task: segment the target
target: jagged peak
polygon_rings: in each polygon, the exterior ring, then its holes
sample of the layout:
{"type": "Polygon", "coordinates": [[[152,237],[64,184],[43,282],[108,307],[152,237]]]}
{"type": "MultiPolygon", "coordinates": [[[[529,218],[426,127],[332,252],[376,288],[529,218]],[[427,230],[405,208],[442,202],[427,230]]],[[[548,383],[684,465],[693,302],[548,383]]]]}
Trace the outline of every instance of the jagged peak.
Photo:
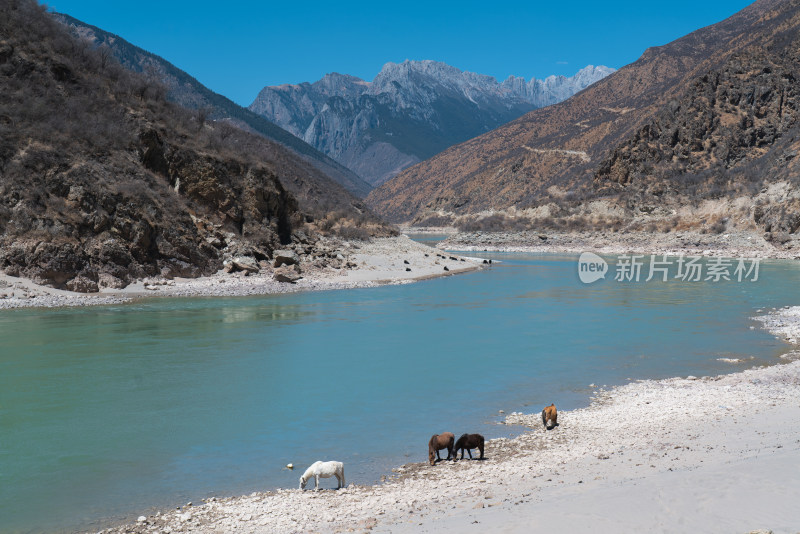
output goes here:
{"type": "Polygon", "coordinates": [[[331,72],[324,75],[320,80],[314,83],[319,83],[323,82],[328,83],[335,83],[342,82],[362,84],[368,84],[369,82],[355,76],[347,74],[343,74],[336,72],[331,72]]]}
{"type": "Polygon", "coordinates": [[[508,76],[502,83],[503,86],[514,85],[529,85],[537,83],[552,83],[559,80],[577,80],[591,77],[596,81],[615,72],[616,69],[602,65],[596,66],[590,64],[580,69],[573,76],[555,75],[551,75],[541,79],[533,77],[528,82],[525,77],[520,77],[513,75],[508,76]]]}
{"type": "Polygon", "coordinates": [[[335,72],[328,73],[314,83],[305,82],[298,84],[282,84],[264,88],[282,92],[305,91],[311,89],[315,92],[325,96],[347,94],[380,93],[391,88],[392,82],[408,82],[412,74],[424,76],[433,80],[440,85],[449,85],[462,90],[479,89],[484,90],[513,87],[530,86],[541,84],[552,85],[559,81],[588,81],[587,85],[612,73],[617,69],[602,65],[596,66],[591,64],[579,70],[572,76],[552,75],[542,79],[533,77],[529,81],[522,77],[511,75],[499,83],[495,77],[463,70],[438,60],[416,60],[406,59],[401,62],[386,62],[371,82],[352,75],[335,72]]]}
{"type": "Polygon", "coordinates": [[[482,83],[497,83],[494,77],[486,75],[463,70],[443,62],[435,60],[415,60],[405,59],[402,63],[387,62],[376,76],[372,83],[377,83],[384,79],[395,79],[408,76],[411,72],[443,79],[459,79],[470,80],[482,83]]]}

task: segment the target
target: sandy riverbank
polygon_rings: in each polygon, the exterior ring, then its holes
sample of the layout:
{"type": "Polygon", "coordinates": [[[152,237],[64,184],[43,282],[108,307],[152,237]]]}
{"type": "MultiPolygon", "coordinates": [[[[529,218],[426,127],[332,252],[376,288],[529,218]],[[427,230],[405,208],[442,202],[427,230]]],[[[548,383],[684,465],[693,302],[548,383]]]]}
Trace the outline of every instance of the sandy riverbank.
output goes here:
{"type": "Polygon", "coordinates": [[[735,258],[765,258],[800,259],[800,242],[795,237],[782,244],[768,241],[760,234],[748,232],[734,232],[719,234],[706,234],[688,231],[665,233],[641,232],[571,232],[567,233],[523,231],[519,232],[468,232],[453,234],[436,246],[443,249],[466,251],[576,253],[589,251],[601,254],[616,254],[631,253],[663,255],[721,256],[735,258]]]}
{"type": "Polygon", "coordinates": [[[482,267],[482,260],[451,254],[445,254],[403,236],[391,238],[375,238],[368,242],[357,241],[334,244],[340,252],[340,264],[348,267],[336,268],[332,267],[322,268],[302,264],[303,278],[293,284],[275,281],[271,269],[252,274],[219,272],[211,276],[194,279],[151,279],[140,281],[121,290],[105,290],[95,294],[76,293],[35,284],[29,280],[12,277],[0,273],[0,308],[80,306],[122,303],[135,299],[150,297],[239,296],[270,294],[304,291],[341,289],[410,282],[474,270],[482,267]]]}
{"type": "MultiPolygon", "coordinates": [[[[445,529],[466,532],[747,532],[762,528],[784,533],[800,531],[800,365],[794,362],[715,377],[691,377],[639,382],[596,392],[587,408],[559,413],[559,428],[545,433],[538,413],[507,415],[506,423],[528,425],[532,429],[515,438],[494,439],[487,444],[486,460],[411,464],[396,469],[397,474],[382,485],[364,486],[353,479],[345,490],[300,491],[295,488],[216,500],[142,518],[138,522],[105,532],[371,532],[435,532],[445,529]]],[[[800,307],[774,311],[764,319],[765,326],[782,339],[800,334],[800,307]]],[[[420,461],[425,458],[425,444],[420,444],[420,461]]]]}

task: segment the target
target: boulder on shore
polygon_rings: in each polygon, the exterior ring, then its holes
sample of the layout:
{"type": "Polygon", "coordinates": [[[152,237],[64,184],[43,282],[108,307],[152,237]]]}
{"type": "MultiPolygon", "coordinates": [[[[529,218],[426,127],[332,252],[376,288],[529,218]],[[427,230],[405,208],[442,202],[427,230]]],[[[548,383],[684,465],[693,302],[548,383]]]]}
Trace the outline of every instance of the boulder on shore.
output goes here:
{"type": "Polygon", "coordinates": [[[294,283],[301,278],[302,278],[299,267],[296,264],[294,267],[286,265],[276,268],[273,277],[276,281],[290,283],[294,283]]]}
{"type": "Polygon", "coordinates": [[[250,273],[257,273],[260,269],[256,260],[251,257],[239,256],[241,257],[236,257],[228,261],[224,262],[224,270],[229,273],[234,272],[242,271],[250,273]]]}
{"type": "Polygon", "coordinates": [[[286,249],[288,250],[278,250],[273,253],[273,267],[278,268],[284,265],[294,265],[299,263],[299,259],[297,255],[294,251],[286,249]]]}

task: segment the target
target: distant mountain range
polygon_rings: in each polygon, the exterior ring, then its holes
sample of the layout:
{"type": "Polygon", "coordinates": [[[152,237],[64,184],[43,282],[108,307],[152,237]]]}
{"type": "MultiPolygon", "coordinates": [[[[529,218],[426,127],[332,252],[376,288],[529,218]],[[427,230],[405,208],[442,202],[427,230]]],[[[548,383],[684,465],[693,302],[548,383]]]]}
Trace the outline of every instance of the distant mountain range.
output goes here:
{"type": "Polygon", "coordinates": [[[409,169],[371,193],[367,200],[371,207],[392,221],[448,220],[495,211],[528,213],[543,225],[580,214],[596,228],[613,228],[613,219],[659,221],[659,231],[695,227],[716,232],[739,225],[771,232],[795,233],[800,227],[800,104],[800,1],[759,0],[726,20],[701,29],[671,43],[646,50],[639,59],[564,102],[530,112],[519,119],[452,148],[409,169]]]}
{"type": "Polygon", "coordinates": [[[371,83],[349,75],[331,73],[316,82],[265,87],[251,105],[249,109],[280,126],[352,170],[372,185],[380,185],[411,165],[431,157],[455,144],[487,132],[534,109],[560,102],[613,72],[612,68],[588,66],[571,77],[551,76],[543,80],[511,77],[500,84],[494,77],[462,71],[439,61],[406,61],[399,63],[387,63],[371,83]]]}
{"type": "Polygon", "coordinates": [[[258,134],[283,145],[359,197],[364,197],[372,188],[354,173],[275,124],[205,87],[193,77],[162,58],[130,43],[123,38],[64,14],[53,14],[56,19],[66,25],[75,36],[92,42],[99,47],[106,47],[123,66],[135,72],[143,73],[156,79],[167,87],[169,100],[189,109],[202,110],[210,120],[227,120],[242,128],[258,134]]]}

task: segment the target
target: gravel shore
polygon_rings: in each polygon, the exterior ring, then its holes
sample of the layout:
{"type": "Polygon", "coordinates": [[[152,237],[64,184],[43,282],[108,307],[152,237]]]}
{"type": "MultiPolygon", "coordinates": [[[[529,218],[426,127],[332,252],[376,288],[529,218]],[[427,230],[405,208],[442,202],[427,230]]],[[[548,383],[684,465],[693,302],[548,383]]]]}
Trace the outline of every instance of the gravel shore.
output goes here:
{"type": "Polygon", "coordinates": [[[221,271],[211,276],[192,279],[151,279],[140,281],[121,290],[107,290],[93,294],[77,293],[35,284],[29,280],[0,274],[0,308],[82,306],[116,304],[149,297],[195,297],[214,296],[229,297],[286,293],[290,292],[344,289],[390,284],[408,283],[434,277],[461,273],[482,268],[482,260],[451,254],[442,254],[437,250],[413,241],[405,236],[390,238],[375,238],[370,241],[340,242],[335,245],[340,252],[336,261],[341,267],[318,268],[313,265],[302,265],[302,277],[296,283],[276,282],[273,269],[266,268],[257,273],[234,272],[228,273],[221,271]]]}
{"type": "Polygon", "coordinates": [[[572,232],[566,233],[524,231],[520,232],[468,232],[453,234],[438,244],[437,248],[464,251],[535,252],[578,253],[589,251],[601,254],[612,254],[635,253],[659,255],[671,255],[718,256],[734,258],[757,258],[800,259],[800,240],[794,237],[783,243],[767,241],[763,235],[749,232],[734,232],[719,234],[706,234],[690,231],[665,233],[641,232],[572,232]]]}
{"type": "MultiPolygon", "coordinates": [[[[641,381],[610,389],[596,388],[589,407],[559,413],[559,427],[545,432],[539,414],[509,413],[506,424],[530,426],[521,436],[488,441],[485,460],[443,461],[432,467],[427,465],[425,444],[420,444],[420,462],[395,468],[395,475],[381,485],[365,486],[353,480],[345,490],[301,491],[294,488],[210,501],[140,518],[135,523],[104,531],[109,533],[184,532],[218,533],[227,532],[434,532],[446,529],[462,532],[632,532],[747,532],[762,528],[784,533],[800,529],[800,410],[800,360],[716,377],[690,377],[641,381]]],[[[800,308],[789,308],[768,313],[764,326],[781,339],[800,333],[800,308]]]]}

